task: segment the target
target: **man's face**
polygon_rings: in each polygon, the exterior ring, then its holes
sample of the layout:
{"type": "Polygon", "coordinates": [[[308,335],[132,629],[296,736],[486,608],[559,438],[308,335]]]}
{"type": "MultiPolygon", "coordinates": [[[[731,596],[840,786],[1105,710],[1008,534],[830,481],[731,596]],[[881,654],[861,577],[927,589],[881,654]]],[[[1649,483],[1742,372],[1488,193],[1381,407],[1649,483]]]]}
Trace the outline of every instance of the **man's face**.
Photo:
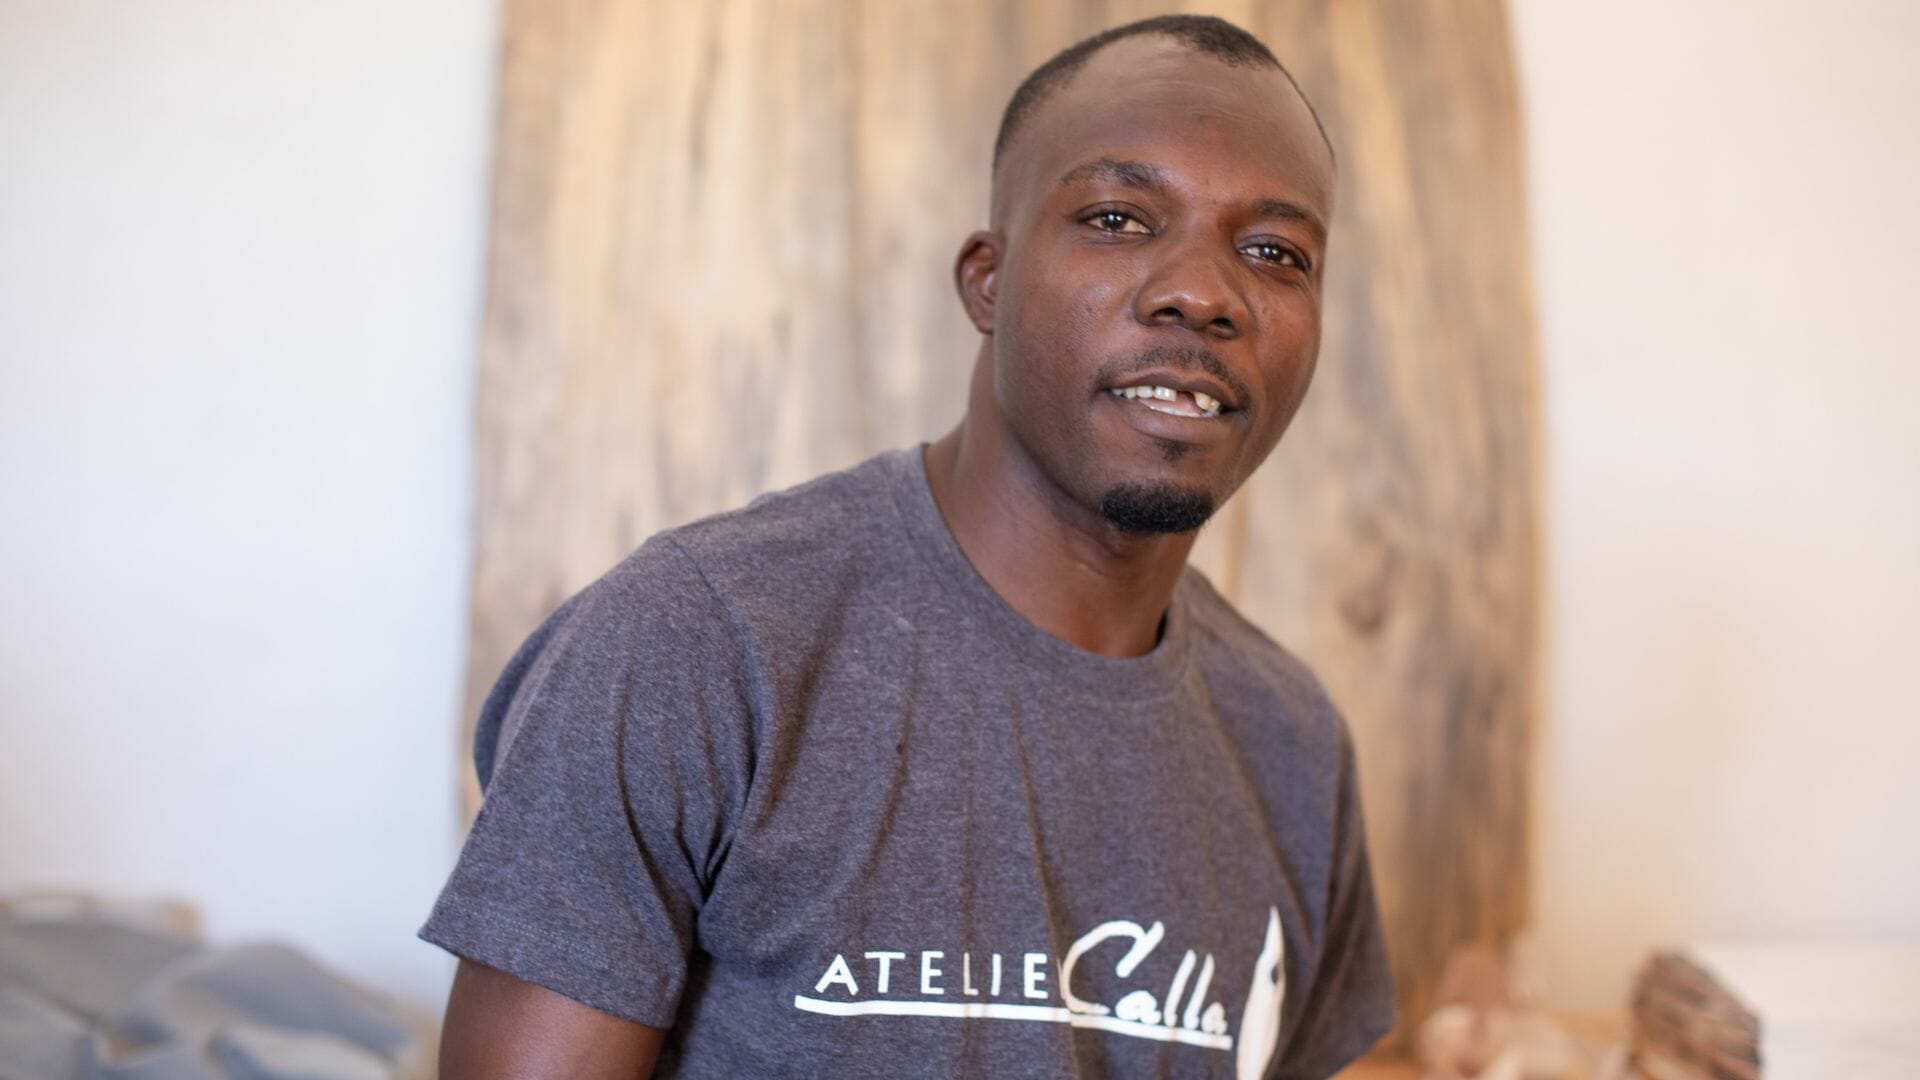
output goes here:
{"type": "Polygon", "coordinates": [[[1320,334],[1322,265],[1333,190],[1332,159],[1304,103],[1281,72],[1268,67],[1233,67],[1163,37],[1141,36],[1102,49],[1034,114],[1009,148],[996,177],[994,214],[1005,245],[994,276],[991,322],[994,393],[1001,421],[1038,470],[1069,498],[1131,532],[1189,531],[1239,487],[1278,442],[1304,395],[1314,369],[1320,334]]]}

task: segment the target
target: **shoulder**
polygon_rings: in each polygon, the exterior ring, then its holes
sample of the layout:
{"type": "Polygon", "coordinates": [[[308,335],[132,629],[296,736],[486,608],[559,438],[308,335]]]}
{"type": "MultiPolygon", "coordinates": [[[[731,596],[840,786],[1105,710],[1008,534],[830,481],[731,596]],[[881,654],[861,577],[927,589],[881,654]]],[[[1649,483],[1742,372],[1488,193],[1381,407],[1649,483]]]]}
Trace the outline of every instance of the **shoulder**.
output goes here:
{"type": "Polygon", "coordinates": [[[910,475],[904,451],[894,451],[788,489],[760,496],[744,507],[702,519],[658,534],[620,572],[630,579],[690,573],[740,634],[777,646],[789,631],[803,638],[819,631],[815,618],[823,611],[844,608],[859,596],[897,580],[912,558],[900,521],[899,491],[910,475]],[[670,569],[659,565],[669,552],[681,562],[670,569]]]}
{"type": "Polygon", "coordinates": [[[899,529],[878,526],[899,513],[892,497],[902,475],[901,451],[756,499],[746,506],[658,532],[598,578],[564,601],[523,644],[502,676],[506,689],[542,681],[558,666],[596,668],[604,676],[608,666],[666,668],[710,664],[723,655],[736,654],[751,626],[802,618],[838,588],[873,577],[889,559],[899,560],[899,529]]]}
{"type": "Polygon", "coordinates": [[[492,688],[475,728],[475,762],[483,785],[525,725],[540,714],[614,721],[616,713],[593,704],[615,698],[679,701],[752,691],[766,679],[766,646],[804,640],[818,628],[817,613],[880,561],[886,537],[898,537],[899,529],[874,529],[875,520],[898,512],[893,499],[906,463],[898,451],[757,499],[747,506],[659,532],[557,607],[521,644],[492,688]],[[652,691],[642,696],[629,692],[642,685],[652,691]]]}
{"type": "Polygon", "coordinates": [[[1195,662],[1216,697],[1227,707],[1247,715],[1251,731],[1264,742],[1282,740],[1292,754],[1302,754],[1317,765],[1337,765],[1352,753],[1351,738],[1344,718],[1309,665],[1262,630],[1219,594],[1201,571],[1188,567],[1180,586],[1195,636],[1195,662]]]}
{"type": "Polygon", "coordinates": [[[876,456],[850,468],[830,473],[793,487],[759,496],[739,509],[716,514],[664,532],[654,538],[679,549],[710,578],[733,580],[796,564],[813,567],[844,561],[848,550],[870,545],[878,531],[893,535],[894,529],[875,529],[899,514],[895,494],[903,481],[903,450],[876,456]]]}
{"type": "Polygon", "coordinates": [[[659,698],[684,699],[726,664],[732,653],[728,622],[698,572],[684,554],[655,537],[557,607],[519,646],[491,688],[475,724],[474,759],[481,786],[487,788],[494,770],[525,731],[536,728],[561,741],[595,742],[587,729],[621,724],[634,702],[659,698]]]}

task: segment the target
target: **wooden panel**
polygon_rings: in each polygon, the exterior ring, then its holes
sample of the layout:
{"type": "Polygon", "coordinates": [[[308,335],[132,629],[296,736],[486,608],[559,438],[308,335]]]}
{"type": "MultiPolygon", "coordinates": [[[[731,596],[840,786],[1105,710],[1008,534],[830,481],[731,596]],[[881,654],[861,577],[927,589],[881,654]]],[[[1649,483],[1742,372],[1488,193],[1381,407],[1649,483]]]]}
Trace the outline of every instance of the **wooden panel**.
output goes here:
{"type": "MultiPolygon", "coordinates": [[[[556,604],[658,529],[948,429],[959,416],[975,341],[948,283],[959,240],[985,220],[988,152],[1000,109],[1020,76],[1065,44],[1105,26],[1168,9],[1145,0],[663,2],[659,0],[508,0],[477,462],[478,529],[464,755],[473,712],[513,647],[556,604]]],[[[1534,709],[1536,395],[1514,84],[1498,0],[1244,0],[1189,8],[1224,14],[1264,37],[1288,63],[1327,121],[1341,161],[1324,349],[1314,391],[1275,457],[1207,530],[1195,558],[1242,609],[1314,663],[1349,716],[1360,746],[1371,838],[1404,1006],[1417,1017],[1452,945],[1508,939],[1525,918],[1528,724],[1534,709]]]]}

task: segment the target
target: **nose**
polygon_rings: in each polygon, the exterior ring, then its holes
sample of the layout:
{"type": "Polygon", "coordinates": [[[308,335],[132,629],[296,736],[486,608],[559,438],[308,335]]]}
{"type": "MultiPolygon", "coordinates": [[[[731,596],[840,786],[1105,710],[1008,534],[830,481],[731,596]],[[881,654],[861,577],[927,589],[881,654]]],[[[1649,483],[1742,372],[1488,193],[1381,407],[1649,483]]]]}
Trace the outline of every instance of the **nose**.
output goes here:
{"type": "Polygon", "coordinates": [[[1201,243],[1170,244],[1134,297],[1134,314],[1141,323],[1154,326],[1175,325],[1222,339],[1235,338],[1249,329],[1250,312],[1233,278],[1234,267],[1225,264],[1220,254],[1203,249],[1201,243]]]}

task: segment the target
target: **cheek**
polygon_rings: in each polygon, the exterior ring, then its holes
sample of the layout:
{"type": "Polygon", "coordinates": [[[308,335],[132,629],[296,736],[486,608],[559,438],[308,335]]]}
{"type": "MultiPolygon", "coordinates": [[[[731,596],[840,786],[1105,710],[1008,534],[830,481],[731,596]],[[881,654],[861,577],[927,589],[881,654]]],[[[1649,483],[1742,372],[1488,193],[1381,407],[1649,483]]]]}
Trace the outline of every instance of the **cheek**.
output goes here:
{"type": "Polygon", "coordinates": [[[1011,377],[1023,383],[1045,383],[1058,386],[1087,384],[1105,351],[1101,343],[1117,309],[1124,306],[1125,288],[1100,271],[1106,268],[1069,252],[1046,252],[1046,258],[1027,260],[1003,280],[1004,291],[998,309],[994,345],[1003,380],[1011,377]]]}
{"type": "Polygon", "coordinates": [[[1269,315],[1269,325],[1278,331],[1269,337],[1269,351],[1262,364],[1264,398],[1271,402],[1273,438],[1277,439],[1303,402],[1316,369],[1320,335],[1320,321],[1317,306],[1303,304],[1281,305],[1269,315]]]}

